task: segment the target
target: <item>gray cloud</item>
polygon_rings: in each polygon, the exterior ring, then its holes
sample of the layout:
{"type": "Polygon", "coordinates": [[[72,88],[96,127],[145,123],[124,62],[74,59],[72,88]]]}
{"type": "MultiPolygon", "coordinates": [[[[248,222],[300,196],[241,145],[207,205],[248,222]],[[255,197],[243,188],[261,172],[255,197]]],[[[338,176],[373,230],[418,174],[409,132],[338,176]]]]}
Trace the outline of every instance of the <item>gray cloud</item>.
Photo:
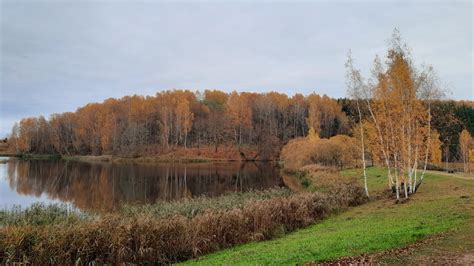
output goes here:
{"type": "Polygon", "coordinates": [[[129,94],[154,94],[158,90],[176,88],[268,91],[275,90],[289,94],[317,92],[335,97],[345,96],[344,63],[347,50],[352,49],[356,62],[366,74],[376,53],[384,56],[386,40],[397,26],[412,49],[416,62],[432,64],[452,91],[455,99],[473,99],[472,74],[472,2],[438,3],[421,2],[383,3],[354,2],[256,3],[215,3],[91,2],[2,2],[1,6],[0,136],[6,135],[14,122],[26,116],[50,114],[56,112],[72,111],[86,103],[129,94]]]}

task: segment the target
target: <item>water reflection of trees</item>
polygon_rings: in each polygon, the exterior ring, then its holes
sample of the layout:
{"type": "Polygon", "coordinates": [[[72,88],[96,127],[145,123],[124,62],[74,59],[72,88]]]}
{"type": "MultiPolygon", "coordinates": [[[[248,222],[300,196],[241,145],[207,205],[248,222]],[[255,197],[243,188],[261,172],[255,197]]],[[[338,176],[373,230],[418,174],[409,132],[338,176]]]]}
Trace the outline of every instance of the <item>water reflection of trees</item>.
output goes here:
{"type": "Polygon", "coordinates": [[[142,164],[126,164],[92,163],[65,161],[23,161],[13,160],[8,163],[8,178],[11,189],[16,190],[18,194],[34,195],[38,197],[45,192],[50,198],[72,203],[77,207],[84,210],[114,210],[122,203],[152,203],[158,200],[169,200],[202,195],[215,196],[230,192],[241,191],[247,191],[251,189],[262,189],[281,185],[281,180],[275,166],[269,163],[210,163],[188,164],[168,163],[148,165],[142,164]]]}

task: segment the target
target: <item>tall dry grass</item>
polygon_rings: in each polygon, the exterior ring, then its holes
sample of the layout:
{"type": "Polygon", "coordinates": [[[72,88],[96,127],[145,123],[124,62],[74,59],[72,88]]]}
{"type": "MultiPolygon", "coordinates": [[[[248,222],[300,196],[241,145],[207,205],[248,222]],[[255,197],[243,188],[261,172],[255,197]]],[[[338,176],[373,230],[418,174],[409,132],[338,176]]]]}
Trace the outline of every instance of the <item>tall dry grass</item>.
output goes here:
{"type": "Polygon", "coordinates": [[[30,225],[19,226],[13,225],[0,228],[0,260],[3,264],[30,263],[37,265],[52,264],[64,264],[111,263],[115,264],[124,262],[166,264],[182,261],[215,251],[251,241],[257,241],[270,239],[303,227],[323,218],[335,211],[365,202],[363,188],[349,181],[338,185],[329,193],[302,193],[286,197],[278,197],[252,202],[242,208],[227,210],[210,210],[191,218],[180,215],[164,218],[158,218],[148,215],[139,215],[132,217],[108,216],[95,220],[71,225],[59,224],[34,226],[30,225]]]}
{"type": "Polygon", "coordinates": [[[191,218],[207,211],[229,210],[238,208],[242,208],[250,203],[255,201],[277,197],[288,197],[294,194],[290,189],[283,187],[276,187],[271,189],[261,190],[255,190],[243,192],[235,192],[226,194],[216,197],[211,197],[203,196],[187,199],[188,198],[172,201],[159,201],[152,204],[138,205],[129,204],[122,206],[119,213],[124,216],[149,215],[158,218],[163,218],[180,215],[191,218]]]}
{"type": "Polygon", "coordinates": [[[0,209],[0,227],[4,226],[13,225],[19,226],[24,225],[46,225],[62,223],[69,224],[77,223],[93,219],[95,215],[80,212],[80,211],[67,204],[52,204],[48,205],[41,203],[35,203],[28,207],[24,208],[20,206],[14,206],[11,208],[0,209]]]}

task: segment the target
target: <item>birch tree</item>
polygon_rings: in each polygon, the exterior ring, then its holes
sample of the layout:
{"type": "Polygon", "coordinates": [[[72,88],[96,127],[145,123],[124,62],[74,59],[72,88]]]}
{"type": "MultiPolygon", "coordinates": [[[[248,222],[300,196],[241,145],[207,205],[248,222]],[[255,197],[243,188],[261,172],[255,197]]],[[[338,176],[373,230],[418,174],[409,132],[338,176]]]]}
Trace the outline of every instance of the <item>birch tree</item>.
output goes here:
{"type": "Polygon", "coordinates": [[[367,180],[366,163],[365,150],[364,131],[361,108],[359,103],[363,94],[364,86],[365,86],[361,75],[359,70],[355,69],[353,65],[353,61],[351,53],[349,51],[348,58],[346,65],[347,72],[346,75],[346,80],[348,91],[349,97],[356,99],[356,104],[359,121],[360,136],[361,150],[361,155],[363,166],[364,188],[365,188],[366,196],[369,197],[368,185],[367,180]]]}
{"type": "MultiPolygon", "coordinates": [[[[398,201],[402,193],[407,198],[409,194],[415,193],[417,188],[423,180],[424,171],[419,182],[417,178],[418,161],[423,153],[425,160],[425,170],[431,146],[431,126],[430,103],[441,94],[435,78],[434,72],[431,67],[419,75],[412,61],[410,51],[402,41],[399,31],[394,30],[386,58],[387,60],[384,67],[377,56],[374,62],[374,67],[372,71],[372,79],[365,83],[360,72],[353,65],[353,61],[350,53],[346,65],[347,69],[348,91],[350,96],[356,99],[359,116],[361,118],[359,102],[363,100],[370,114],[371,122],[377,133],[377,145],[380,150],[388,170],[388,182],[395,192],[398,201]]],[[[361,129],[361,139],[363,135],[363,127],[359,125],[361,129]]],[[[366,154],[362,154],[364,162],[366,154]]]]}

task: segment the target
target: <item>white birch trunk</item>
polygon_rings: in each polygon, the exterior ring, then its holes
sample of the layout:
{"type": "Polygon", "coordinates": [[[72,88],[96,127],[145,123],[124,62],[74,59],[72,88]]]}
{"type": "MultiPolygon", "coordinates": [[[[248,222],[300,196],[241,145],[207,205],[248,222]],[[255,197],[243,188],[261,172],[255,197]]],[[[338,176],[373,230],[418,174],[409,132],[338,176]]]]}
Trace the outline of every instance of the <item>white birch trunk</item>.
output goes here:
{"type": "MultiPolygon", "coordinates": [[[[428,103],[428,130],[427,143],[426,148],[424,165],[423,170],[420,177],[420,184],[422,183],[427,167],[428,159],[430,150],[431,140],[431,103],[428,103]]],[[[419,186],[415,181],[415,193],[418,185],[419,186]]]]}
{"type": "Polygon", "coordinates": [[[359,117],[360,130],[361,138],[361,147],[362,153],[363,169],[364,181],[364,185],[367,198],[368,196],[369,198],[369,194],[367,180],[366,166],[365,153],[364,131],[363,128],[362,117],[358,99],[356,100],[359,117]]]}
{"type": "Polygon", "coordinates": [[[386,165],[387,167],[389,183],[389,188],[391,188],[393,184],[393,178],[391,174],[391,170],[388,156],[384,142],[380,127],[374,114],[371,107],[369,100],[368,99],[366,100],[369,111],[376,127],[377,131],[378,131],[379,141],[382,147],[382,152],[384,156],[386,165]]]}

